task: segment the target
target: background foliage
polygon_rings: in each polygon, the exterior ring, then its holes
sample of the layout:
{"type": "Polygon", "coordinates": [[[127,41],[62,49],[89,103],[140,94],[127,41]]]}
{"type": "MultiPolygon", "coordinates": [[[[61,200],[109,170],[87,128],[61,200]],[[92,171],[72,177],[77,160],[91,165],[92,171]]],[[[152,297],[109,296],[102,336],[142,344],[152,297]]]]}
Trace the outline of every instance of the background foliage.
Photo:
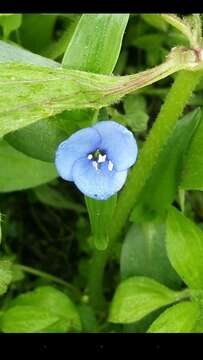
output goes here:
{"type": "MultiPolygon", "coordinates": [[[[0,332],[203,332],[202,292],[203,286],[203,167],[203,82],[200,75],[176,73],[126,96],[112,106],[114,99],[95,108],[86,107],[86,92],[77,95],[77,83],[69,81],[67,70],[85,71],[92,80],[91,91],[95,78],[91,73],[99,74],[100,86],[92,101],[99,102],[103,89],[117,81],[115,76],[110,78],[103,75],[130,75],[151,68],[163,62],[170,49],[178,45],[189,47],[188,39],[180,32],[169,24],[158,14],[108,14],[104,15],[66,14],[24,14],[6,15],[0,14],[0,137],[0,200],[1,222],[0,279],[0,332]],[[103,208],[95,208],[95,204],[82,196],[73,185],[58,178],[53,162],[55,151],[59,143],[77,130],[103,119],[112,119],[128,127],[135,134],[140,151],[144,148],[149,133],[170,90],[175,92],[171,96],[168,113],[179,118],[166,139],[162,139],[161,126],[153,149],[163,140],[163,144],[153,166],[143,161],[140,167],[152,166],[138,196],[132,198],[133,205],[121,236],[112,243],[104,273],[102,295],[100,287],[103,275],[95,277],[105,264],[103,257],[95,256],[95,245],[99,254],[107,248],[109,241],[107,232],[119,224],[114,220],[115,197],[103,208]],[[178,96],[188,96],[186,108],[177,110],[178,96]],[[94,215],[96,210],[103,215],[95,221],[94,215]],[[29,78],[31,85],[25,88],[24,83],[29,78]],[[193,81],[196,91],[191,96],[193,81]],[[62,69],[59,74],[58,69],[61,63],[62,69]],[[90,223],[86,206],[90,214],[90,223]]],[[[121,198],[120,217],[128,201],[124,191],[121,198]]]]}

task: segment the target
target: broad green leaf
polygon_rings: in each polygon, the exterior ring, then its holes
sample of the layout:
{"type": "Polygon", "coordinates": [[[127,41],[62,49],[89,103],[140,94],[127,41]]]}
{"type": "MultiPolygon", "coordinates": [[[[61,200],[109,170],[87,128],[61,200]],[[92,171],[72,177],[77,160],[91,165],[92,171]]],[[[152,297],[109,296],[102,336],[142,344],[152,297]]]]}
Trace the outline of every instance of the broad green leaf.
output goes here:
{"type": "Polygon", "coordinates": [[[0,192],[6,192],[20,190],[29,188],[43,184],[52,180],[57,177],[57,174],[54,165],[48,163],[33,159],[16,150],[12,147],[5,141],[1,140],[0,143],[0,168],[2,169],[0,177],[0,192]]]}
{"type": "Polygon", "coordinates": [[[152,279],[145,277],[137,277],[135,276],[123,281],[118,287],[114,296],[111,306],[109,318],[109,321],[116,323],[131,323],[139,320],[148,314],[157,309],[165,305],[171,304],[179,299],[179,294],[156,281],[152,279]]]}
{"type": "Polygon", "coordinates": [[[16,306],[4,312],[1,318],[1,330],[5,333],[27,333],[40,332],[51,324],[58,322],[58,317],[56,314],[52,314],[48,309],[40,308],[30,305],[25,306],[16,306]]]}
{"type": "Polygon", "coordinates": [[[108,245],[109,239],[109,229],[113,220],[113,215],[116,205],[117,199],[117,195],[113,195],[108,199],[103,201],[90,198],[85,196],[85,200],[90,220],[91,227],[93,239],[94,244],[97,249],[101,250],[105,250],[108,245]]]}
{"type": "Polygon", "coordinates": [[[23,14],[23,20],[22,25],[20,28],[20,39],[23,47],[37,53],[42,53],[42,50],[50,44],[51,44],[53,37],[53,32],[57,17],[55,14],[23,14]]]}
{"type": "Polygon", "coordinates": [[[199,316],[200,309],[197,303],[193,302],[188,301],[182,302],[171,307],[163,312],[151,325],[148,330],[149,333],[188,333],[193,332],[193,328],[199,316]]]}
{"type": "Polygon", "coordinates": [[[11,32],[18,29],[20,27],[22,20],[22,14],[10,14],[2,16],[2,14],[0,14],[0,25],[1,25],[3,29],[3,33],[4,39],[8,39],[11,32]]]}
{"type": "Polygon", "coordinates": [[[74,34],[69,44],[63,59],[63,66],[68,67],[66,68],[95,72],[93,73],[109,74],[113,71],[120,52],[124,32],[129,18],[129,14],[85,14],[81,16],[74,34]]]}
{"type": "Polygon", "coordinates": [[[182,179],[180,185],[181,188],[187,190],[203,190],[203,114],[202,112],[201,121],[192,139],[190,146],[186,155],[182,172],[182,179]]]}
{"type": "Polygon", "coordinates": [[[15,62],[21,63],[30,64],[48,67],[56,68],[60,66],[60,64],[54,61],[36,54],[35,54],[20,47],[15,44],[9,44],[3,41],[0,41],[0,63],[15,62]]]}
{"type": "Polygon", "coordinates": [[[176,288],[180,287],[181,281],[169,262],[166,251],[165,242],[165,232],[166,234],[165,223],[155,222],[147,222],[140,224],[133,224],[127,234],[122,247],[121,253],[120,266],[122,279],[124,279],[136,275],[150,277],[160,282],[169,287],[176,288]]]}
{"type": "MultiPolygon", "coordinates": [[[[123,15],[123,21],[118,22],[118,18],[120,19],[122,15],[116,15],[112,16],[106,15],[86,15],[84,14],[73,35],[71,43],[66,52],[63,62],[63,67],[71,67],[73,58],[71,53],[77,49],[77,56],[75,68],[86,70],[90,72],[95,72],[95,67],[96,59],[99,59],[99,65],[102,72],[110,73],[113,68],[107,68],[107,64],[109,59],[109,44],[113,40],[116,45],[111,51],[111,63],[115,65],[118,57],[123,35],[127,22],[128,15],[123,15]],[[86,36],[87,20],[88,18],[88,29],[94,27],[96,21],[98,30],[97,35],[91,30],[88,34],[88,40],[86,36]],[[88,55],[86,45],[87,40],[92,44],[100,44],[100,46],[94,46],[88,47],[88,55]],[[84,60],[86,55],[88,56],[88,64],[84,64],[84,60]],[[116,27],[117,31],[111,32],[112,26],[116,27]],[[107,57],[102,57],[105,51],[107,57]],[[104,19],[106,27],[104,27],[104,19]]],[[[55,156],[55,151],[58,145],[75,131],[82,127],[90,126],[94,116],[94,111],[88,109],[86,110],[77,110],[66,112],[50,118],[41,120],[24,128],[12,133],[7,136],[7,141],[17,149],[32,157],[46,161],[53,161],[55,156]],[[30,136],[32,137],[33,141],[30,141],[30,136]]],[[[76,26],[74,22],[73,27],[76,26]]]]}
{"type": "Polygon", "coordinates": [[[50,286],[44,286],[35,289],[34,291],[29,292],[20,295],[15,299],[10,302],[9,309],[5,311],[2,320],[2,328],[3,332],[34,332],[38,331],[43,332],[56,332],[79,331],[81,330],[81,325],[80,318],[75,306],[69,298],[62,292],[50,286]]]}
{"type": "Polygon", "coordinates": [[[12,280],[12,271],[11,267],[12,265],[11,261],[10,261],[6,259],[0,259],[0,295],[3,295],[7,290],[8,285],[9,285],[12,280]]]}
{"type": "Polygon", "coordinates": [[[43,185],[33,189],[33,191],[38,199],[43,203],[58,209],[64,209],[73,210],[79,213],[84,212],[85,212],[85,208],[81,205],[80,204],[76,204],[73,200],[69,199],[68,194],[63,194],[57,190],[47,185],[43,185]]]}
{"type": "Polygon", "coordinates": [[[203,233],[201,229],[194,223],[190,219],[186,218],[182,213],[172,206],[169,211],[167,220],[166,241],[168,256],[171,263],[174,268],[188,286],[192,288],[199,289],[203,289],[203,233]]]}
{"type": "Polygon", "coordinates": [[[169,207],[175,198],[177,190],[180,180],[183,161],[184,156],[192,136],[194,133],[200,120],[201,113],[199,109],[197,109],[190,113],[189,113],[180,119],[163,150],[152,170],[151,174],[147,181],[143,190],[131,215],[131,220],[136,222],[143,221],[143,219],[149,220],[159,214],[163,216],[168,207],[169,207]]]}

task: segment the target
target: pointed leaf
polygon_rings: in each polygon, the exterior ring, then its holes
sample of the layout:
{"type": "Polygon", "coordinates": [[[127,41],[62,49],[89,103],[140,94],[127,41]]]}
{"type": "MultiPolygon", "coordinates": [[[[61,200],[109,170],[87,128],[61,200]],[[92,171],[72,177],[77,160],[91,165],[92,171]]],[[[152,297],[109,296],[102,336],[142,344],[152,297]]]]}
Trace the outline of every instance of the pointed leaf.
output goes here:
{"type": "Polygon", "coordinates": [[[10,308],[4,312],[1,322],[3,332],[58,332],[77,331],[81,330],[81,324],[79,315],[73,303],[65,294],[51,286],[44,286],[35,289],[35,290],[20,295],[10,302],[10,308]]]}
{"type": "Polygon", "coordinates": [[[67,49],[63,59],[63,67],[66,67],[70,69],[74,69],[86,71],[90,71],[94,73],[109,74],[113,71],[120,52],[124,32],[129,18],[129,14],[85,14],[81,16],[76,29],[67,49]]]}

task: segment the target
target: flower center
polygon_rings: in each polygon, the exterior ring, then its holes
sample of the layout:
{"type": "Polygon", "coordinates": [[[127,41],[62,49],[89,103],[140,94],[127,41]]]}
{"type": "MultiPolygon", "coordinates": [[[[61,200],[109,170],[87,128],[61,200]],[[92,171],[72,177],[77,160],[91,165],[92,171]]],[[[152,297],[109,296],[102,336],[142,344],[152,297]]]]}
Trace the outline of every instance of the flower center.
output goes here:
{"type": "Polygon", "coordinates": [[[113,170],[113,164],[110,159],[109,161],[107,158],[107,157],[106,153],[103,150],[97,149],[95,152],[91,153],[86,157],[93,162],[92,163],[92,164],[95,168],[97,171],[100,167],[100,164],[106,162],[104,161],[108,161],[108,170],[111,171],[113,170]]]}

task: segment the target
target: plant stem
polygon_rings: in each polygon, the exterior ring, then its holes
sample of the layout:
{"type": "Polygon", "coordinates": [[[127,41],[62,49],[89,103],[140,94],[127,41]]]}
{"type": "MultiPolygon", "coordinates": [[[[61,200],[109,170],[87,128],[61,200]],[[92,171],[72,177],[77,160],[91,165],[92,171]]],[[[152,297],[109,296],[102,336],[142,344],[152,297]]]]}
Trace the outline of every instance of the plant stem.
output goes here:
{"type": "Polygon", "coordinates": [[[143,189],[147,180],[149,177],[158,157],[172,132],[188,101],[200,79],[202,72],[181,71],[177,76],[170,90],[153,126],[140,154],[136,164],[130,173],[125,187],[119,196],[114,218],[111,224],[110,239],[109,245],[106,251],[95,251],[90,272],[89,285],[90,296],[93,302],[97,305],[102,303],[102,283],[105,266],[112,249],[114,242],[119,238],[126,223],[129,215],[132,209],[143,189]]]}
{"type": "Polygon", "coordinates": [[[98,250],[96,249],[91,260],[89,278],[88,288],[90,296],[90,302],[93,307],[97,310],[100,310],[104,308],[105,304],[105,299],[103,293],[103,277],[106,261],[107,250],[102,250],[104,251],[98,250]]]}
{"type": "Polygon", "coordinates": [[[61,285],[65,287],[69,290],[71,295],[73,296],[75,300],[80,300],[81,296],[80,291],[72,285],[61,279],[55,276],[39,270],[33,268],[25,265],[19,264],[14,264],[14,268],[18,269],[25,272],[38,276],[50,281],[52,281],[61,285]]]}

